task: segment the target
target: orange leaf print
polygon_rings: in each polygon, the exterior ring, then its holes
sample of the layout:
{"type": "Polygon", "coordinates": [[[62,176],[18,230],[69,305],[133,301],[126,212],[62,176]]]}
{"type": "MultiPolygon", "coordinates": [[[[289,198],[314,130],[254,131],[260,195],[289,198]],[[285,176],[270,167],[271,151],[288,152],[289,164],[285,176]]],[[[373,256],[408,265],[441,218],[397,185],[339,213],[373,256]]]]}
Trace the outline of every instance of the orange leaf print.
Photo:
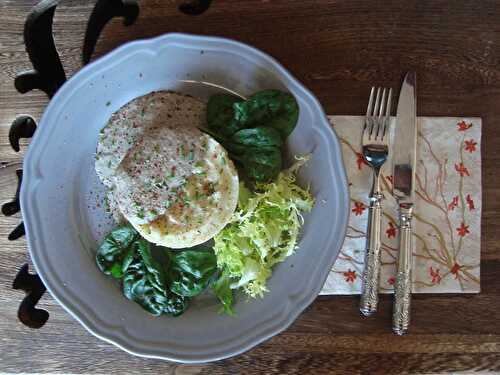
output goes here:
{"type": "Polygon", "coordinates": [[[352,212],[354,212],[356,216],[362,215],[365,209],[365,207],[363,203],[361,202],[354,202],[354,207],[352,208],[352,212]]]}
{"type": "Polygon", "coordinates": [[[351,270],[352,269],[348,269],[348,271],[345,271],[343,274],[345,278],[345,281],[353,283],[355,280],[357,276],[356,277],[356,272],[351,270]]]}
{"type": "Polygon", "coordinates": [[[439,284],[441,280],[440,270],[437,268],[435,271],[432,266],[429,269],[430,276],[432,277],[432,281],[430,281],[434,284],[439,284]]]}
{"type": "Polygon", "coordinates": [[[467,224],[466,226],[464,222],[462,222],[460,227],[455,229],[457,230],[457,232],[460,237],[463,237],[470,233],[469,228],[468,230],[469,226],[467,224]]]}
{"type": "Polygon", "coordinates": [[[468,169],[465,167],[463,163],[459,163],[461,164],[455,164],[455,168],[458,173],[463,177],[466,176],[470,176],[468,169]]]}
{"type": "Polygon", "coordinates": [[[458,205],[458,199],[459,197],[457,196],[456,195],[448,205],[448,211],[453,211],[458,205]]]}
{"type": "Polygon", "coordinates": [[[458,263],[455,263],[450,270],[451,273],[454,274],[456,279],[458,278],[458,273],[461,267],[458,263]]]}
{"type": "Polygon", "coordinates": [[[468,140],[466,140],[464,141],[465,145],[464,149],[467,151],[471,153],[475,151],[476,151],[476,147],[477,143],[472,139],[468,140]]]}
{"type": "Polygon", "coordinates": [[[458,131],[462,131],[462,132],[467,130],[471,128],[474,125],[471,123],[468,124],[464,122],[466,121],[461,121],[457,123],[458,131]]]}
{"type": "Polygon", "coordinates": [[[466,201],[468,205],[469,210],[473,210],[475,209],[474,202],[470,195],[471,194],[467,194],[466,199],[466,201]]]}
{"type": "Polygon", "coordinates": [[[396,228],[391,221],[390,223],[389,221],[389,228],[386,230],[386,234],[388,238],[395,238],[396,236],[396,228]]]}
{"type": "Polygon", "coordinates": [[[364,157],[361,153],[357,152],[356,153],[357,159],[356,161],[358,169],[361,170],[363,165],[368,165],[364,157]]]}

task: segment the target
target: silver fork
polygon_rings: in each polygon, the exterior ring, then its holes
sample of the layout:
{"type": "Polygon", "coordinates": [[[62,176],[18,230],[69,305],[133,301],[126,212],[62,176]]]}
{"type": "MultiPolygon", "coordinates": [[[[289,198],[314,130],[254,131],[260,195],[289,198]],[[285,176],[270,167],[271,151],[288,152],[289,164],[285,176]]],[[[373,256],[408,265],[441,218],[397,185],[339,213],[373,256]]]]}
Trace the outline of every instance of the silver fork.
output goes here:
{"type": "Polygon", "coordinates": [[[365,265],[362,280],[362,287],[360,303],[360,310],[363,315],[368,316],[376,312],[378,301],[378,290],[380,274],[380,255],[381,243],[380,234],[381,230],[382,200],[383,196],[380,187],[380,169],[387,159],[389,150],[389,135],[388,131],[391,109],[392,89],[372,87],[368,104],[362,138],[362,150],[364,158],[373,170],[373,181],[370,196],[370,204],[367,231],[365,265]]]}

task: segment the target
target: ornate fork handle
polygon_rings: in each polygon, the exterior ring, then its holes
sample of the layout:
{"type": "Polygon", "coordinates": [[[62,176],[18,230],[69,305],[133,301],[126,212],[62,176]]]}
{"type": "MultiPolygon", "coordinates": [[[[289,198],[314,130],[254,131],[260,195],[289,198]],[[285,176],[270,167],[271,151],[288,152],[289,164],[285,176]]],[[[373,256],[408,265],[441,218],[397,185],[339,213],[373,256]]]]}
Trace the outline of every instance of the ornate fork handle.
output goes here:
{"type": "Polygon", "coordinates": [[[381,203],[383,198],[382,194],[379,190],[379,174],[377,170],[374,174],[374,178],[372,192],[370,196],[370,202],[368,222],[365,261],[365,266],[362,278],[362,287],[360,303],[360,310],[363,315],[367,316],[371,315],[377,311],[378,299],[378,293],[380,274],[380,256],[381,242],[380,238],[381,224],[382,207],[381,203]]]}

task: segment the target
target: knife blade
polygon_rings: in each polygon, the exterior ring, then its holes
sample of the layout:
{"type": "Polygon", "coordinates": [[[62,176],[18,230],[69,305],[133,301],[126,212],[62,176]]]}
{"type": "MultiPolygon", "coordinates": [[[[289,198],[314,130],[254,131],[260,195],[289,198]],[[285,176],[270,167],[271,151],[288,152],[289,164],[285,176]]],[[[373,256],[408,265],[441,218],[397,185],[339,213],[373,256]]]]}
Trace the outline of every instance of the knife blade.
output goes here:
{"type": "Polygon", "coordinates": [[[403,82],[398,102],[396,123],[393,146],[393,194],[399,205],[399,212],[400,230],[398,263],[395,284],[393,314],[393,331],[397,334],[401,335],[406,333],[410,323],[412,251],[412,222],[415,194],[415,179],[417,136],[416,107],[416,74],[408,71],[403,82]]]}

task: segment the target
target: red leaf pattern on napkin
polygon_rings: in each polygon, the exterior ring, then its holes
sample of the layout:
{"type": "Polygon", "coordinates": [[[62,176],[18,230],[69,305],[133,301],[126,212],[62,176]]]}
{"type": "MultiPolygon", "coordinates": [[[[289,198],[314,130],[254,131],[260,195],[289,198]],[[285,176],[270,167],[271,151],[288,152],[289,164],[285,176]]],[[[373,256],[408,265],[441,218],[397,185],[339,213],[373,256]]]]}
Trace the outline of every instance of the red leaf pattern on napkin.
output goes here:
{"type": "Polygon", "coordinates": [[[368,165],[368,164],[366,160],[363,155],[359,152],[357,152],[356,155],[357,159],[356,161],[358,169],[361,170],[363,165],[368,165]]]}
{"type": "Polygon", "coordinates": [[[463,222],[462,222],[460,227],[456,228],[457,232],[460,237],[463,237],[470,233],[468,228],[470,227],[463,222]]]}
{"type": "Polygon", "coordinates": [[[346,270],[343,274],[346,282],[350,282],[351,283],[355,281],[357,276],[356,277],[356,272],[350,269],[349,268],[347,272],[346,270]]]}
{"type": "Polygon", "coordinates": [[[464,165],[462,162],[458,164],[455,164],[455,170],[459,173],[461,177],[468,176],[470,176],[470,174],[468,170],[464,165]]]}
{"type": "Polygon", "coordinates": [[[475,209],[474,202],[470,195],[471,194],[467,194],[466,199],[466,201],[468,205],[469,210],[473,210],[475,209]]]}
{"type": "Polygon", "coordinates": [[[476,151],[476,149],[477,143],[472,139],[468,140],[465,140],[465,150],[471,153],[475,151],[476,151]]]}
{"type": "Polygon", "coordinates": [[[458,205],[458,199],[459,197],[457,196],[456,195],[448,205],[448,211],[453,211],[458,205]]]}
{"type": "Polygon", "coordinates": [[[441,282],[441,278],[440,271],[438,268],[434,269],[433,268],[431,265],[429,268],[429,272],[432,279],[431,282],[434,284],[438,284],[441,282]]]}
{"type": "Polygon", "coordinates": [[[386,230],[386,234],[388,238],[395,238],[396,236],[396,228],[392,222],[389,222],[388,225],[389,226],[386,230]]]}
{"type": "Polygon", "coordinates": [[[450,270],[450,273],[456,276],[455,277],[457,280],[459,276],[459,272],[461,268],[461,266],[457,263],[455,263],[450,270]]]}
{"type": "Polygon", "coordinates": [[[354,202],[354,207],[352,208],[352,212],[357,216],[362,215],[365,209],[365,205],[361,202],[354,202]]]}
{"type": "Polygon", "coordinates": [[[464,132],[472,127],[474,125],[471,123],[467,124],[465,121],[461,121],[457,123],[458,131],[460,132],[464,132]]]}

